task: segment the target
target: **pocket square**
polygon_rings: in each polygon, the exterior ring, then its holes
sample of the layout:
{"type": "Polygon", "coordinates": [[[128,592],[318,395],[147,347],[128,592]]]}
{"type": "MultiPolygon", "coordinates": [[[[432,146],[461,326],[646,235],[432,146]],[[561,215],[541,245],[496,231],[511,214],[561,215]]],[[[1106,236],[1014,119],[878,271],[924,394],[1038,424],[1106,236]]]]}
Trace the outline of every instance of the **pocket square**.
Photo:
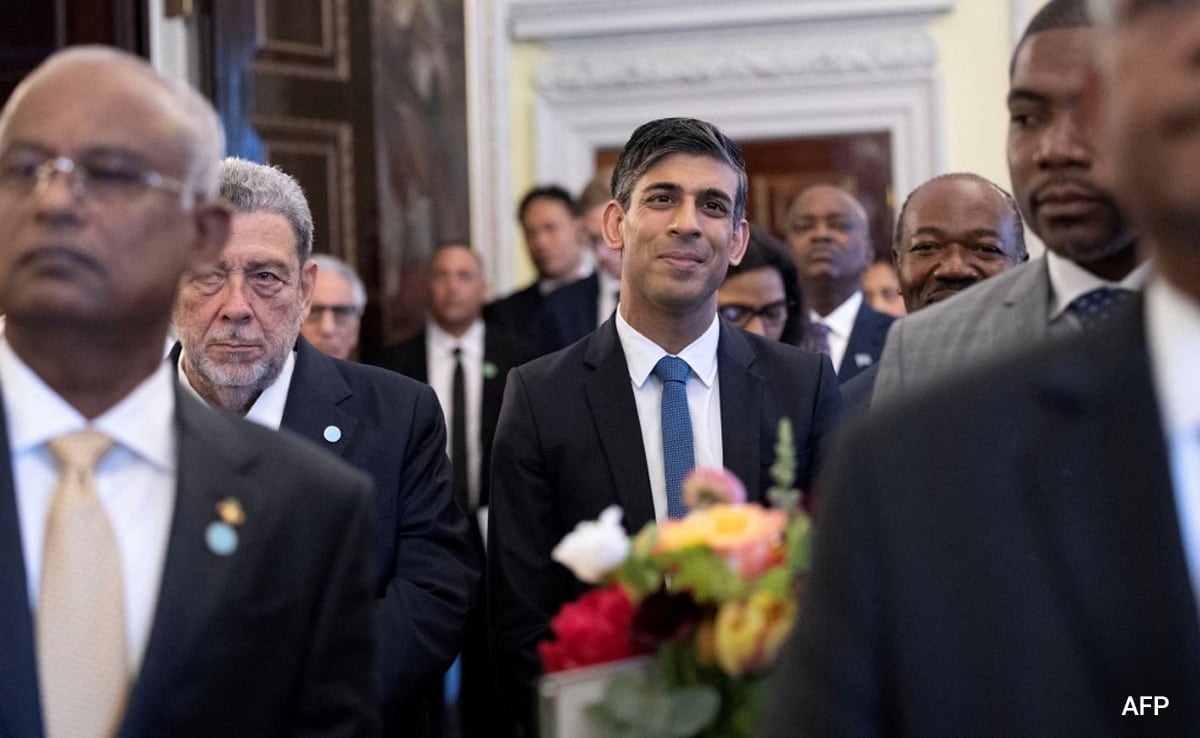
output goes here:
{"type": "Polygon", "coordinates": [[[873,359],[871,355],[867,353],[854,353],[854,362],[859,369],[869,366],[873,363],[873,359]]]}

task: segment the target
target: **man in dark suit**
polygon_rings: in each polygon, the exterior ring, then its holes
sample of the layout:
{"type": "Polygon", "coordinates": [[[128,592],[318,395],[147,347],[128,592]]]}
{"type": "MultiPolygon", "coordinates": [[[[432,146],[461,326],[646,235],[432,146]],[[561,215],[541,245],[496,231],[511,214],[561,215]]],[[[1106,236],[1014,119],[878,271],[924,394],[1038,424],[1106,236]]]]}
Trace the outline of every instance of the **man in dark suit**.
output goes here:
{"type": "Polygon", "coordinates": [[[488,324],[511,335],[527,336],[534,346],[541,347],[543,342],[543,303],[547,295],[580,279],[591,276],[594,266],[591,255],[585,250],[579,209],[569,192],[556,185],[535,187],[524,195],[518,208],[518,219],[525,237],[530,257],[537,272],[537,280],[532,284],[486,306],[483,314],[488,324]]]}
{"type": "Polygon", "coordinates": [[[0,348],[4,421],[0,428],[0,607],[0,735],[16,738],[51,736],[374,735],[378,730],[372,675],[369,479],[331,457],[316,458],[304,444],[217,413],[180,390],[162,356],[171,308],[184,272],[212,263],[228,233],[229,212],[216,201],[215,171],[224,139],[209,103],[185,85],[161,77],[140,59],[115,50],[92,47],[61,51],[21,83],[0,115],[0,308],[8,317],[0,348]],[[70,447],[94,442],[100,458],[77,460],[70,447]]]}
{"type": "Polygon", "coordinates": [[[543,311],[543,352],[548,353],[566,347],[594,330],[612,315],[618,302],[621,274],[621,252],[611,248],[604,242],[602,228],[603,212],[611,196],[609,177],[599,172],[585,187],[577,202],[588,247],[595,260],[595,268],[592,274],[547,295],[543,311]]]}
{"type": "Polygon", "coordinates": [[[1075,335],[946,379],[903,402],[883,407],[848,437],[854,453],[840,457],[822,516],[797,635],[782,654],[766,736],[970,735],[1175,736],[1200,734],[1200,622],[1197,617],[1200,561],[1200,410],[1195,379],[1200,371],[1200,195],[1193,172],[1200,163],[1200,127],[1195,125],[1196,48],[1200,47],[1200,7],[1191,3],[1138,4],[1132,0],[1114,0],[1093,6],[1112,13],[1111,25],[1098,31],[1105,126],[1092,141],[1111,156],[1118,200],[1139,227],[1157,271],[1140,299],[1075,335]]]}
{"type": "Polygon", "coordinates": [[[586,589],[564,568],[550,560],[550,549],[580,521],[596,518],[605,507],[616,504],[624,508],[624,524],[631,533],[654,520],[682,514],[676,471],[694,466],[727,466],[743,480],[752,500],[764,500],[779,418],[790,417],[797,438],[799,486],[807,487],[826,432],[841,409],[836,380],[827,358],[743,332],[717,319],[715,295],[729,265],[742,259],[749,230],[744,215],[747,187],[740,150],[712,124],[690,119],[665,119],[638,127],[620,156],[613,177],[614,196],[605,213],[605,241],[624,252],[619,312],[590,336],[568,348],[515,369],[508,380],[493,452],[491,521],[489,529],[489,597],[496,657],[527,730],[532,726],[531,684],[541,671],[534,646],[549,634],[548,622],[562,604],[586,589]],[[681,382],[687,414],[664,418],[659,409],[668,401],[660,375],[673,367],[681,372],[666,381],[681,382]],[[691,437],[690,453],[671,441],[675,432],[691,437]]]}
{"type": "Polygon", "coordinates": [[[819,184],[803,189],[790,205],[786,220],[788,241],[798,269],[801,292],[809,308],[813,335],[812,348],[828,353],[836,367],[839,382],[844,383],[878,360],[893,318],[875,310],[865,303],[860,288],[862,276],[871,263],[872,252],[865,209],[853,195],[841,187],[829,184],[819,184]]]}
{"type": "Polygon", "coordinates": [[[430,388],[389,371],[326,357],[298,335],[311,298],[316,266],[311,262],[312,222],[305,196],[294,179],[279,170],[239,159],[227,159],[221,166],[221,195],[234,209],[230,237],[216,266],[191,274],[181,288],[174,321],[181,344],[177,355],[180,382],[206,401],[267,426],[292,430],[371,475],[375,481],[377,631],[385,732],[398,735],[421,735],[428,731],[425,701],[456,654],[479,573],[478,557],[470,545],[464,515],[452,498],[444,421],[436,398],[430,388]]]}
{"type": "Polygon", "coordinates": [[[1014,53],[1010,70],[1008,160],[1013,193],[1029,225],[1047,247],[1045,256],[980,285],[946,306],[935,306],[897,322],[890,332],[880,364],[872,405],[888,402],[960,369],[964,364],[981,364],[1045,339],[1079,331],[1093,303],[1140,291],[1149,269],[1112,191],[1110,154],[1096,144],[1096,117],[1084,104],[1093,62],[1094,31],[1086,10],[1086,0],[1051,0],[1033,17],[1014,53]]]}
{"type": "MultiPolygon", "coordinates": [[[[431,265],[429,318],[426,329],[413,338],[382,350],[371,362],[433,386],[452,430],[451,461],[454,468],[455,495],[468,514],[472,541],[482,562],[484,555],[483,535],[488,503],[488,468],[508,371],[538,354],[533,348],[485,324],[481,315],[487,288],[479,255],[464,244],[446,243],[436,248],[431,265]],[[456,388],[455,368],[461,368],[461,386],[456,388]]],[[[455,709],[461,735],[467,738],[492,736],[497,723],[499,691],[491,676],[484,586],[481,582],[464,637],[461,690],[455,709]]]]}

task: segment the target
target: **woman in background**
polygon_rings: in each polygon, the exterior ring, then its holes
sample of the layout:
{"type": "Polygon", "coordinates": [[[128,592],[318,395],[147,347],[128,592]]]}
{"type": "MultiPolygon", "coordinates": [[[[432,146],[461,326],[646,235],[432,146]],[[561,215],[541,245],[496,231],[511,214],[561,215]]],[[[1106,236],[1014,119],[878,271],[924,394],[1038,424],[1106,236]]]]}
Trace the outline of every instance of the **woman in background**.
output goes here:
{"type": "Polygon", "coordinates": [[[741,263],[730,268],[722,285],[718,291],[718,311],[722,317],[750,332],[794,345],[803,345],[808,328],[808,320],[799,289],[795,264],[783,243],[759,226],[751,225],[748,247],[741,263]]]}

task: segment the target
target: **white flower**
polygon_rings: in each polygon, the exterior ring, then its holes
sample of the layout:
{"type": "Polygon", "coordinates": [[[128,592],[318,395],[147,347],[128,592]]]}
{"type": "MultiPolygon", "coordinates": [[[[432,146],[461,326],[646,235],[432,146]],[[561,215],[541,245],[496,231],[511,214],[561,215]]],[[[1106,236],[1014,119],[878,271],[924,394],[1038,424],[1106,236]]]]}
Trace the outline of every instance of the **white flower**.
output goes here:
{"type": "Polygon", "coordinates": [[[614,505],[604,509],[597,521],[583,521],[577,524],[574,530],[565,536],[552,552],[552,559],[570,569],[577,578],[586,583],[595,584],[622,563],[629,554],[630,542],[621,524],[623,512],[619,506],[614,505]]]}

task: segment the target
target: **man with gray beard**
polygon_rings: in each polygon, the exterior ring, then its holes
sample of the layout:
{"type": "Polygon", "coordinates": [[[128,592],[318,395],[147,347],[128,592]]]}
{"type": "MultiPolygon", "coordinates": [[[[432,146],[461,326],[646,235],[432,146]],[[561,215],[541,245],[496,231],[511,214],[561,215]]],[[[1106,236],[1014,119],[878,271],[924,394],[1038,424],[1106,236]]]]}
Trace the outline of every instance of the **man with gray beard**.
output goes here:
{"type": "Polygon", "coordinates": [[[312,215],[298,182],[276,168],[233,158],[222,162],[219,194],[233,208],[230,235],[217,264],[184,278],[173,317],[181,345],[176,353],[180,383],[211,404],[233,411],[265,426],[293,430],[372,476],[376,487],[376,541],[375,570],[377,660],[381,673],[384,728],[387,735],[421,736],[429,733],[424,700],[458,653],[472,594],[479,576],[479,562],[469,542],[465,515],[453,500],[443,415],[432,388],[389,371],[326,357],[299,335],[311,303],[317,267],[312,260],[312,215]]]}
{"type": "Polygon", "coordinates": [[[1111,154],[1095,143],[1095,123],[1085,107],[1085,86],[1094,64],[1092,45],[1095,34],[1083,0],[1051,0],[1031,21],[1015,52],[1010,70],[1008,156],[1013,193],[1027,222],[1048,247],[1047,255],[971,289],[949,301],[897,321],[890,330],[879,365],[872,407],[905,395],[962,368],[989,360],[1049,337],[1068,335],[1090,326],[1116,304],[1140,290],[1148,272],[1112,192],[1111,154]]]}

